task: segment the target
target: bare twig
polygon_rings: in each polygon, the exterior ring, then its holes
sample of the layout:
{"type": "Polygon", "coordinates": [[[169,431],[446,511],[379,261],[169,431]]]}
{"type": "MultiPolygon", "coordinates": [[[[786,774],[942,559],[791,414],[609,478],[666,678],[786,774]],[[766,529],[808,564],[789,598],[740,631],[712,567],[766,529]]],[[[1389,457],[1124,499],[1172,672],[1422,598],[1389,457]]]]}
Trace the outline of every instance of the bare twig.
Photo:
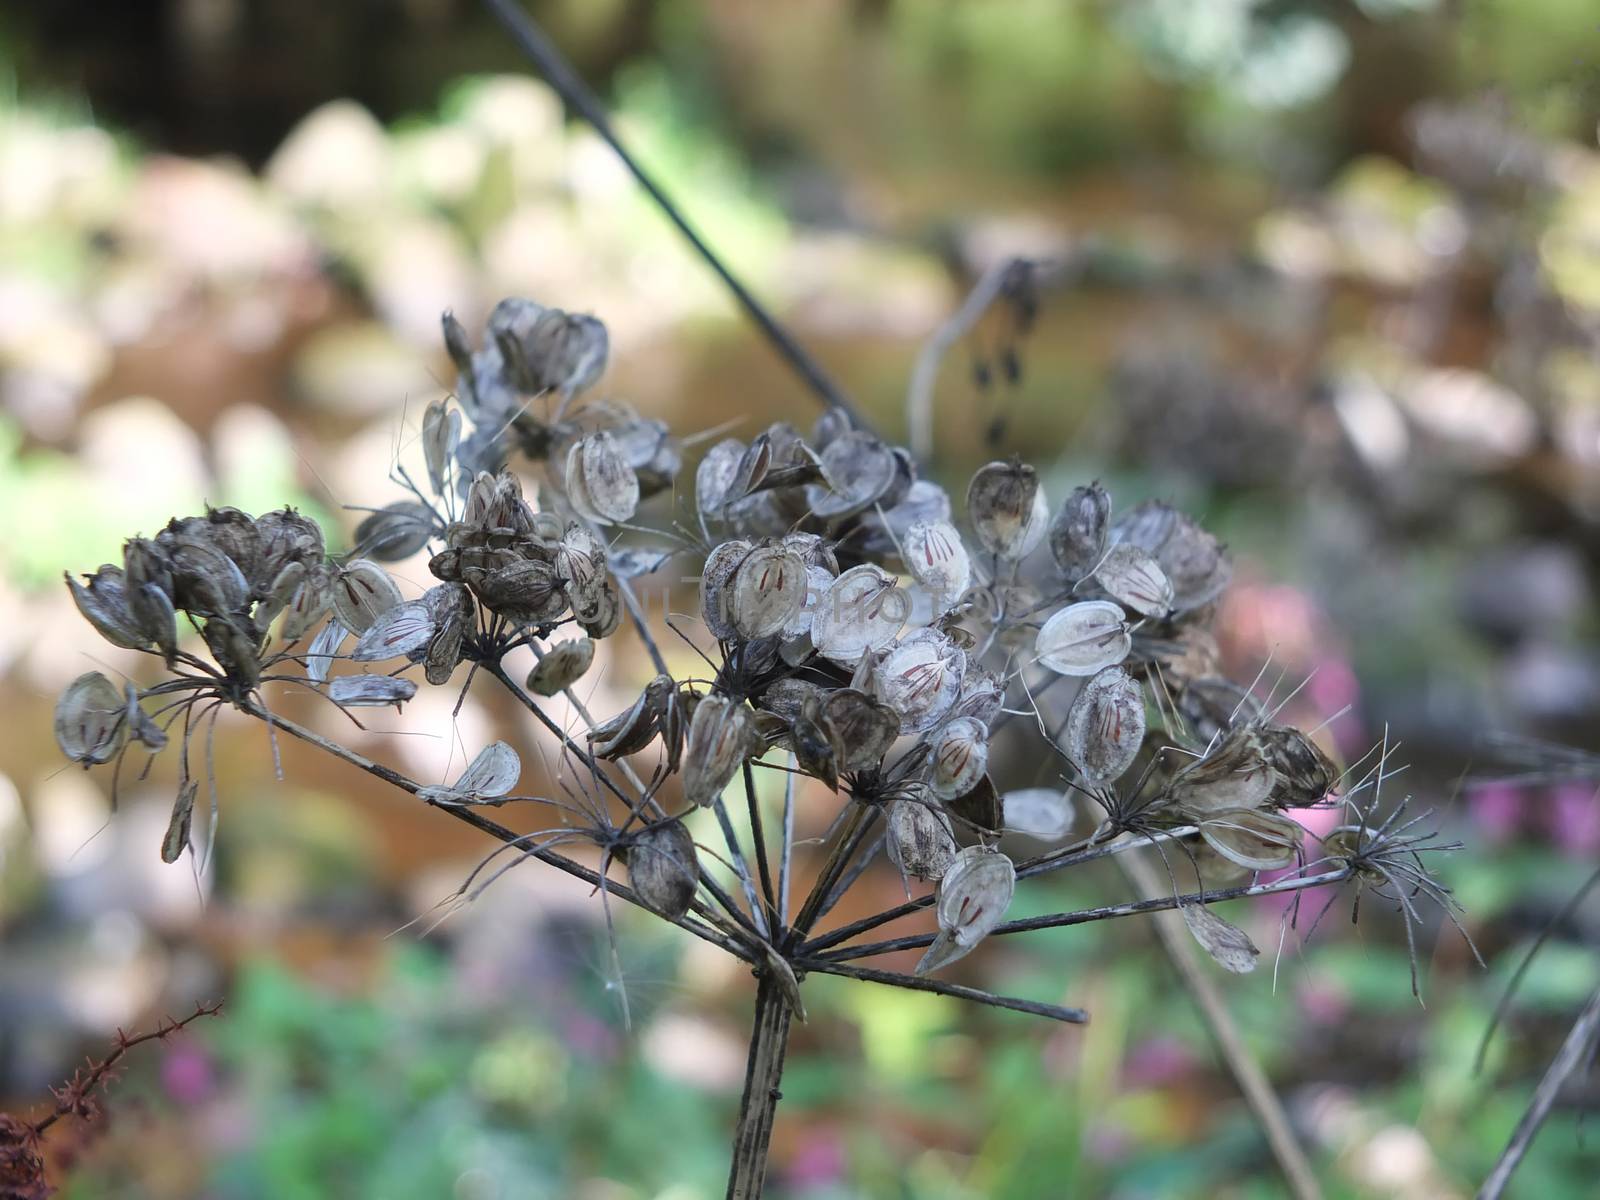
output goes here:
{"type": "Polygon", "coordinates": [[[1088,1013],[1080,1009],[1004,996],[967,986],[930,978],[855,966],[827,960],[802,958],[795,961],[797,970],[813,971],[913,990],[949,996],[990,1006],[1033,1014],[1068,1023],[1081,1024],[1088,1022],[1088,1013]]]}

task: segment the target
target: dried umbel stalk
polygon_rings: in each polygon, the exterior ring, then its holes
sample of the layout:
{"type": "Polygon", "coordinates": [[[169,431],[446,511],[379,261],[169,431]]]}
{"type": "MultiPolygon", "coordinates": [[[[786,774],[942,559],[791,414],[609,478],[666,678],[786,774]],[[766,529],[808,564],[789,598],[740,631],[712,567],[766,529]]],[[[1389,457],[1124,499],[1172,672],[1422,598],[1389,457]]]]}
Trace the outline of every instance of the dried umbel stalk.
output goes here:
{"type": "Polygon", "coordinates": [[[951,994],[1076,1022],[1083,1012],[992,995],[938,977],[992,936],[1179,906],[1199,944],[1230,972],[1254,965],[1250,939],[1205,907],[1222,899],[1349,881],[1395,902],[1412,923],[1418,896],[1448,907],[1451,898],[1421,867],[1434,843],[1376,809],[1385,767],[1348,782],[1313,740],[1222,674],[1209,620],[1232,571],[1225,547],[1174,507],[1150,502],[1119,514],[1099,483],[1076,486],[1053,513],[1041,471],[1014,458],[981,466],[957,504],[908,454],[831,409],[806,433],[786,423],[714,443],[682,480],[682,446],[661,424],[587,392],[600,381],[609,342],[599,321],[523,300],[505,300],[478,341],[447,316],[444,340],[460,372],[456,402],[430,404],[419,423],[423,471],[394,476],[404,495],[370,511],[349,553],[331,553],[318,526],[290,509],[253,518],[231,508],[178,519],[69,588],[81,613],[107,642],[147,655],[150,671],[127,690],[92,672],[69,685],[55,716],[62,752],[87,768],[175,744],[179,785],[161,854],[170,862],[211,836],[221,791],[210,767],[210,725],[230,707],[306,741],[502,841],[516,856],[463,885],[465,899],[530,857],[596,884],[603,902],[630,901],[750,964],[762,980],[740,1162],[752,1137],[764,1145],[782,1037],[814,971],[951,994]],[[561,795],[522,794],[522,755],[507,741],[479,747],[453,779],[420,782],[274,712],[278,695],[309,691],[343,709],[403,705],[421,686],[501,686],[559,743],[561,795]],[[1015,891],[1034,877],[1155,843],[1164,849],[1172,892],[1143,903],[1006,921],[1015,891]],[[706,669],[678,679],[660,650],[635,586],[669,560],[698,581],[706,669]],[[630,704],[592,720],[573,690],[626,621],[657,667],[630,704]],[[881,851],[906,882],[907,903],[827,930],[822,922],[881,851]],[[798,804],[835,809],[812,889],[789,904],[798,804]],[[1316,854],[1289,809],[1338,804],[1345,824],[1316,854]],[[511,804],[541,806],[558,823],[519,837],[484,814],[511,804]],[[435,583],[413,595],[382,564],[424,552],[435,583]],[[863,957],[926,947],[915,976],[852,965],[863,957]],[[937,930],[875,942],[870,931],[931,907],[937,930]],[[573,733],[543,705],[560,694],[588,727],[573,733]],[[785,819],[765,809],[758,777],[784,785],[785,819]],[[742,795],[752,836],[741,840],[727,808],[742,795]],[[1008,764],[1022,762],[1036,785],[1008,791],[1008,764]],[[598,870],[565,854],[576,843],[598,852],[598,870]],[[195,732],[205,732],[206,769],[194,770],[195,732]],[[692,495],[692,521],[674,510],[692,495]]]}

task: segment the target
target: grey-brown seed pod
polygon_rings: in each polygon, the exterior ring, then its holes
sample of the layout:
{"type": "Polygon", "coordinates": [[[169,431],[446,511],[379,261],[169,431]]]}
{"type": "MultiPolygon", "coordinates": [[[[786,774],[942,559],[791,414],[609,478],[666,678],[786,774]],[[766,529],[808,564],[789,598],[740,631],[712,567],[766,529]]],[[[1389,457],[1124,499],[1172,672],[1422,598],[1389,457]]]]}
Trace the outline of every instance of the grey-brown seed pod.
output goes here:
{"type": "Polygon", "coordinates": [[[699,867],[696,849],[692,836],[680,820],[672,819],[649,826],[639,832],[625,851],[630,884],[646,904],[670,920],[681,919],[690,909],[699,880],[699,867]]]}
{"type": "Polygon", "coordinates": [[[526,681],[528,689],[535,694],[546,697],[555,696],[570,687],[587,672],[594,659],[596,642],[587,637],[564,640],[550,648],[530,672],[526,681]]]}

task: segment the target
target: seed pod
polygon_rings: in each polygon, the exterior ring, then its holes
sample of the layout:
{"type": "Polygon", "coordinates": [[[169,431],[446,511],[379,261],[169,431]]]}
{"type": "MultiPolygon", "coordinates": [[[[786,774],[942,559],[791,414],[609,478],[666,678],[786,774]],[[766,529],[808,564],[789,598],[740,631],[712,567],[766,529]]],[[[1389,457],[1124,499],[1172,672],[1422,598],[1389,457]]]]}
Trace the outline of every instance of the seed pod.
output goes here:
{"type": "Polygon", "coordinates": [[[132,683],[125,685],[126,718],[130,737],[142,744],[153,753],[162,750],[168,742],[168,735],[142,708],[138,691],[132,683]]]}
{"type": "Polygon", "coordinates": [[[1290,866],[1295,860],[1303,829],[1299,824],[1283,816],[1249,808],[1229,808],[1212,812],[1199,822],[1201,835],[1210,846],[1225,858],[1252,871],[1272,870],[1290,866]]]}
{"type": "Polygon", "coordinates": [[[932,728],[946,717],[957,700],[967,664],[967,654],[935,630],[924,628],[907,635],[903,641],[882,651],[872,671],[872,693],[900,714],[900,733],[920,733],[932,728]]]}
{"type": "Polygon", "coordinates": [[[121,692],[100,672],[90,672],[79,676],[66,688],[55,707],[54,718],[54,733],[59,746],[67,758],[86,767],[107,762],[121,749],[128,731],[126,703],[121,692]]]}
{"type": "Polygon", "coordinates": [[[798,556],[778,545],[765,545],[752,550],[739,565],[733,578],[731,596],[731,619],[736,632],[743,638],[753,640],[767,637],[785,630],[800,611],[805,601],[808,581],[807,571],[798,556]]]}
{"type": "Polygon", "coordinates": [[[670,920],[681,919],[690,910],[699,879],[699,867],[696,849],[692,836],[680,820],[672,819],[648,826],[640,831],[625,852],[630,883],[634,890],[647,905],[670,920]]]}
{"type": "Polygon", "coordinates": [[[752,550],[751,542],[735,539],[717,545],[706,557],[700,582],[700,592],[702,616],[708,629],[720,641],[727,642],[736,639],[737,630],[733,622],[733,581],[739,567],[752,550]]]}
{"type": "Polygon", "coordinates": [[[935,736],[932,742],[931,774],[929,784],[933,794],[945,800],[954,800],[972,791],[987,771],[989,753],[988,730],[981,722],[969,717],[958,717],[947,723],[935,736]]]}
{"type": "Polygon", "coordinates": [[[1340,772],[1315,743],[1304,733],[1292,727],[1267,724],[1256,729],[1256,739],[1268,764],[1273,768],[1276,778],[1273,802],[1290,807],[1308,806],[1320,802],[1338,782],[1340,772]]]}
{"type": "Polygon", "coordinates": [[[312,641],[306,652],[305,662],[307,679],[315,683],[322,683],[326,681],[333,661],[349,633],[336,618],[330,620],[312,641]]]}
{"type": "Polygon", "coordinates": [[[378,661],[411,656],[412,652],[425,647],[438,630],[429,604],[420,600],[400,604],[384,613],[362,634],[352,652],[352,659],[359,662],[378,661]]]}
{"type": "Polygon", "coordinates": [[[952,715],[975,718],[987,728],[1000,713],[1004,702],[1004,685],[999,676],[992,671],[969,663],[956,703],[952,710],[952,715]]]}
{"type": "Polygon", "coordinates": [[[259,630],[266,631],[281,612],[289,605],[304,582],[307,574],[306,564],[298,562],[292,562],[285,565],[272,582],[265,597],[256,604],[251,620],[253,625],[259,630]]]}
{"type": "Polygon", "coordinates": [[[897,588],[895,578],[876,565],[862,564],[841,574],[822,597],[812,622],[812,641],[821,655],[844,664],[854,664],[866,653],[884,646],[895,637],[909,614],[909,601],[905,593],[897,588]]]}
{"type": "Polygon", "coordinates": [[[590,315],[569,313],[548,307],[539,314],[530,333],[519,346],[521,362],[526,371],[522,390],[534,393],[552,389],[571,397],[586,390],[596,382],[605,369],[609,351],[608,335],[603,323],[590,315]]]}
{"type": "Polygon", "coordinates": [[[1076,676],[1091,676],[1124,660],[1131,649],[1132,640],[1122,609],[1110,601],[1086,601],[1067,606],[1054,614],[1047,620],[1037,635],[1035,649],[1040,662],[1061,674],[1076,676]]]}
{"type": "Polygon", "coordinates": [[[176,612],[171,597],[155,583],[149,582],[140,585],[130,596],[131,607],[142,630],[161,651],[168,666],[172,666],[175,660],[177,648],[176,612]]]}
{"type": "Polygon", "coordinates": [[[1196,942],[1221,966],[1231,973],[1242,974],[1254,971],[1260,951],[1242,930],[1216,915],[1208,906],[1186,902],[1179,907],[1185,921],[1196,942]]]}
{"type": "Polygon", "coordinates": [[[1080,690],[1071,707],[1065,727],[1062,748],[1083,775],[1085,783],[1092,787],[1102,786],[1121,777],[1133,763],[1143,742],[1146,728],[1146,717],[1141,686],[1122,667],[1114,666],[1098,672],[1080,690]]]}
{"type": "Polygon", "coordinates": [[[762,487],[773,463],[774,445],[770,432],[763,432],[755,437],[749,445],[744,448],[736,464],[724,496],[724,506],[733,506],[762,487]]]}
{"type": "Polygon", "coordinates": [[[545,624],[556,620],[569,608],[569,592],[562,584],[555,567],[538,560],[518,559],[468,582],[474,594],[485,608],[513,622],[529,624],[545,624]]]}
{"type": "Polygon", "coordinates": [[[381,615],[402,602],[400,591],[388,574],[378,564],[366,559],[354,559],[339,570],[331,590],[332,605],[339,620],[347,629],[359,635],[367,631],[381,615]]]}
{"type": "Polygon", "coordinates": [[[730,493],[745,450],[745,444],[737,438],[727,438],[715,444],[705,455],[697,468],[695,493],[697,510],[706,518],[722,518],[725,514],[726,506],[733,497],[730,493]]]}
{"type": "Polygon", "coordinates": [[[1163,799],[1188,818],[1202,818],[1223,810],[1258,808],[1267,802],[1277,782],[1276,774],[1261,752],[1259,744],[1248,726],[1239,726],[1204,758],[1185,767],[1175,775],[1163,799]]]}
{"type": "Polygon", "coordinates": [[[1044,536],[1050,521],[1048,505],[1034,468],[1017,460],[991,462],[974,473],[967,495],[968,516],[984,549],[1007,560],[1020,560],[1030,553],[1044,536]]]}
{"type": "Polygon", "coordinates": [[[261,666],[255,641],[233,620],[225,616],[213,616],[203,624],[201,631],[210,653],[231,682],[247,690],[254,689],[259,682],[261,666]]]}
{"type": "Polygon", "coordinates": [[[287,600],[284,620],[279,634],[287,642],[296,642],[306,635],[330,608],[335,577],[333,569],[320,561],[308,564],[288,564],[280,573],[280,578],[291,571],[291,567],[302,567],[304,576],[287,600]]]}
{"type": "Polygon", "coordinates": [[[585,437],[571,447],[567,455],[565,477],[568,499],[581,517],[600,523],[621,523],[633,518],[640,498],[639,481],[633,469],[624,458],[610,431],[601,431],[585,437]]]}
{"type": "Polygon", "coordinates": [[[122,569],[110,564],[103,564],[94,575],[84,577],[89,580],[87,587],[78,583],[68,574],[64,576],[73,599],[81,615],[110,643],[123,648],[139,650],[147,648],[153,640],[142,631],[130,608],[125,575],[122,569]]]}
{"type": "Polygon", "coordinates": [[[1111,500],[1106,490],[1096,481],[1089,485],[1076,488],[1069,496],[1052,522],[1049,533],[1051,553],[1069,582],[1076,583],[1094,571],[1105,551],[1111,500]]]}
{"type": "Polygon", "coordinates": [[[971,576],[970,559],[955,527],[945,520],[932,523],[918,522],[911,525],[904,536],[903,545],[904,560],[914,579],[933,596],[935,612],[944,612],[959,601],[968,588],[971,576]]]}
{"type": "Polygon", "coordinates": [[[254,522],[257,535],[257,574],[268,582],[274,580],[289,561],[305,562],[308,567],[323,560],[325,553],[323,534],[316,523],[289,508],[262,514],[254,522]]]}
{"type": "Polygon", "coordinates": [[[852,771],[872,769],[880,766],[899,734],[899,715],[891,708],[856,689],[839,689],[823,702],[824,721],[832,733],[839,771],[852,771]]]}
{"type": "Polygon", "coordinates": [[[416,684],[406,678],[369,674],[358,674],[336,678],[328,686],[328,697],[340,707],[381,707],[389,705],[399,705],[415,696],[416,684]]]}
{"type": "Polygon", "coordinates": [[[639,698],[630,708],[595,727],[588,735],[594,753],[599,757],[616,759],[641,751],[655,735],[674,695],[675,684],[668,675],[658,675],[643,690],[639,698]]]}
{"type": "Polygon", "coordinates": [[[428,507],[415,501],[399,501],[370,514],[359,523],[355,532],[356,553],[377,561],[392,562],[404,559],[421,550],[435,533],[434,515],[428,507]]]}
{"type": "Polygon", "coordinates": [[[1139,547],[1119,543],[1108,550],[1095,571],[1094,578],[1107,593],[1126,607],[1140,614],[1162,619],[1171,611],[1173,602],[1173,586],[1153,556],[1139,547]]]}
{"type": "Polygon", "coordinates": [[[461,584],[445,582],[431,588],[421,597],[436,625],[436,631],[422,651],[412,650],[408,656],[413,661],[422,661],[426,680],[436,686],[446,683],[462,658],[462,648],[467,635],[476,628],[477,609],[468,589],[461,584]]]}
{"type": "Polygon", "coordinates": [[[925,975],[963,957],[985,937],[1002,919],[1015,891],[1015,870],[1009,858],[997,851],[981,846],[972,846],[960,852],[939,881],[936,911],[940,930],[939,936],[916,966],[914,974],[925,975]]]}
{"type": "Polygon", "coordinates": [[[177,862],[184,850],[190,847],[193,809],[198,791],[198,783],[194,780],[187,780],[181,784],[162,843],[161,854],[162,861],[168,864],[177,862]]]}
{"type": "Polygon", "coordinates": [[[792,721],[803,712],[808,701],[814,698],[821,702],[828,694],[818,684],[791,676],[784,676],[770,683],[761,694],[757,702],[767,711],[786,721],[792,721]]]}
{"type": "Polygon", "coordinates": [[[451,786],[431,786],[421,788],[417,795],[427,803],[441,805],[495,805],[501,803],[520,778],[522,764],[514,749],[503,741],[496,741],[480,752],[451,786]]]}
{"type": "Polygon", "coordinates": [[[1236,721],[1252,722],[1264,719],[1264,711],[1259,700],[1242,685],[1216,674],[1187,681],[1176,696],[1178,711],[1191,726],[1197,737],[1209,741],[1225,734],[1236,721]]]}
{"type": "Polygon", "coordinates": [[[826,519],[841,517],[860,512],[882,499],[894,483],[897,470],[896,460],[890,448],[873,435],[857,430],[838,436],[821,451],[820,460],[823,482],[807,486],[806,493],[810,509],[816,516],[826,519]]]}
{"type": "Polygon", "coordinates": [[[935,882],[942,878],[956,857],[958,849],[949,817],[936,806],[916,799],[902,798],[889,803],[886,818],[886,844],[889,857],[901,874],[935,882]]]}
{"type": "Polygon", "coordinates": [[[838,790],[838,756],[832,739],[824,722],[822,700],[814,695],[806,701],[801,711],[790,723],[789,731],[791,744],[800,770],[827,784],[830,790],[838,790]]]}
{"type": "Polygon", "coordinates": [[[964,827],[991,834],[998,833],[1005,828],[1005,813],[1003,799],[994,786],[992,778],[987,774],[981,774],[969,790],[945,802],[945,807],[964,827]]]}
{"type": "MultiPolygon", "coordinates": [[[[435,495],[444,496],[450,467],[459,443],[462,420],[460,410],[448,409],[443,401],[433,401],[425,411],[422,424],[421,440],[425,463],[432,491],[435,495]]],[[[459,348],[465,348],[465,335],[456,321],[455,326],[461,339],[459,348]]],[[[450,340],[449,323],[455,320],[446,313],[446,341],[450,340]]]]}
{"type": "Polygon", "coordinates": [[[1136,546],[1153,554],[1174,588],[1173,610],[1178,613],[1188,612],[1215,601],[1231,580],[1232,563],[1224,547],[1211,535],[1180,510],[1159,501],[1148,501],[1131,509],[1116,521],[1111,531],[1112,541],[1136,546]]]}
{"type": "Polygon", "coordinates": [[[227,616],[241,611],[250,599],[250,587],[238,565],[212,543],[191,536],[181,535],[172,540],[168,547],[173,583],[171,595],[175,606],[198,614],[227,616]]]}
{"type": "Polygon", "coordinates": [[[566,640],[549,649],[527,677],[527,688],[535,694],[547,697],[555,696],[570,687],[588,671],[595,654],[595,642],[587,637],[566,640]]]}
{"type": "Polygon", "coordinates": [[[261,558],[261,538],[254,521],[249,515],[234,507],[207,508],[204,519],[195,521],[194,531],[197,536],[208,542],[235,564],[249,585],[248,599],[262,599],[275,576],[263,572],[261,558]]]}
{"type": "Polygon", "coordinates": [[[714,694],[702,698],[695,707],[689,727],[682,781],[685,797],[692,804],[703,807],[714,804],[747,757],[759,749],[760,740],[752,710],[742,702],[714,694]]]}
{"type": "Polygon", "coordinates": [[[621,623],[623,607],[621,594],[615,582],[608,573],[583,607],[574,606],[574,615],[587,636],[597,640],[609,637],[617,631],[621,623]]]}
{"type": "Polygon", "coordinates": [[[1075,806],[1070,796],[1050,788],[1027,788],[1006,792],[1002,798],[1006,832],[1022,834],[1046,842],[1062,841],[1070,832],[1076,817],[1075,806]]]}

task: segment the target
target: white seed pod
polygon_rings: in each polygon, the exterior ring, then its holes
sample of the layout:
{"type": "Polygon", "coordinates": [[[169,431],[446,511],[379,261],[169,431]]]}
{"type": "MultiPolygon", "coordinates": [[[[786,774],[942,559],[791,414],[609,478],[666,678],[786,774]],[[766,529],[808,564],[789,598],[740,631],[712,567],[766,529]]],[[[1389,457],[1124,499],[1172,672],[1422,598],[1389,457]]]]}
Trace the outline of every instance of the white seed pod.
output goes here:
{"type": "Polygon", "coordinates": [[[1145,616],[1163,618],[1171,611],[1173,604],[1173,586],[1153,555],[1136,546],[1124,543],[1110,547],[1094,572],[1094,578],[1107,593],[1126,607],[1145,616]]]}
{"type": "Polygon", "coordinates": [[[335,573],[321,562],[307,566],[304,576],[287,600],[281,634],[284,640],[291,643],[302,639],[330,609],[335,573]]]}
{"type": "Polygon", "coordinates": [[[947,521],[913,523],[903,537],[903,554],[906,565],[913,577],[933,598],[935,612],[942,613],[958,602],[967,590],[971,576],[970,558],[955,527],[947,521]]]}
{"type": "Polygon", "coordinates": [[[1289,818],[1257,809],[1235,808],[1216,811],[1198,823],[1202,837],[1218,853],[1232,862],[1253,871],[1273,870],[1289,866],[1294,862],[1304,828],[1289,818]]]}
{"type": "Polygon", "coordinates": [[[1053,614],[1044,624],[1036,638],[1035,649],[1039,661],[1057,673],[1074,676],[1091,676],[1124,660],[1131,649],[1132,639],[1123,611],[1119,605],[1108,601],[1084,601],[1066,607],[1053,614]]]}
{"type": "Polygon", "coordinates": [[[1277,784],[1276,773],[1264,755],[1250,726],[1238,726],[1204,758],[1185,767],[1176,774],[1163,799],[1190,818],[1202,818],[1223,810],[1256,809],[1268,802],[1277,784]]]}
{"type": "Polygon", "coordinates": [[[421,787],[417,795],[427,803],[443,805],[492,805],[500,803],[516,784],[521,774],[520,758],[512,747],[503,741],[496,741],[479,752],[454,783],[448,786],[421,787]]]}
{"type": "Polygon", "coordinates": [[[1117,519],[1110,532],[1111,541],[1139,546],[1154,556],[1172,583],[1174,591],[1174,611],[1183,613],[1210,603],[1219,596],[1232,579],[1232,561],[1220,542],[1182,511],[1160,501],[1148,501],[1134,507],[1117,519]]]}
{"type": "Polygon", "coordinates": [[[933,728],[949,714],[959,695],[967,664],[967,654],[937,630],[924,628],[907,635],[902,641],[881,651],[872,670],[872,693],[901,715],[901,733],[919,733],[933,728]]]}
{"type": "Polygon", "coordinates": [[[1070,495],[1052,522],[1049,533],[1051,552],[1069,582],[1075,583],[1092,573],[1105,551],[1111,500],[1106,490],[1097,481],[1087,486],[1078,487],[1070,495]]]}
{"type": "Polygon", "coordinates": [[[967,500],[968,516],[981,543],[986,550],[1008,560],[1019,560],[1031,553],[1045,535],[1050,523],[1048,504],[1034,468],[1017,460],[992,462],[976,471],[969,485],[967,500]]]}
{"type": "Polygon", "coordinates": [[[119,647],[138,650],[147,648],[153,640],[141,630],[129,607],[125,576],[122,569],[106,563],[92,576],[86,576],[90,582],[85,586],[72,579],[70,574],[65,576],[72,597],[80,613],[107,641],[119,647]]]}
{"type": "Polygon", "coordinates": [[[346,564],[339,570],[331,590],[331,600],[338,619],[349,630],[359,635],[367,631],[382,614],[402,603],[401,592],[385,570],[376,563],[366,559],[356,559],[346,564]]]}
{"type": "Polygon", "coordinates": [[[752,710],[742,702],[716,694],[703,697],[695,707],[689,728],[681,784],[686,798],[697,807],[714,804],[747,757],[759,748],[761,740],[752,710]]]}
{"type": "Polygon", "coordinates": [[[882,648],[895,637],[909,614],[909,599],[897,585],[896,578],[874,564],[861,564],[841,574],[822,597],[812,622],[812,640],[820,654],[842,664],[854,664],[866,653],[882,648]]]}
{"type": "Polygon", "coordinates": [[[396,605],[377,618],[359,638],[351,654],[352,659],[359,662],[380,661],[409,656],[429,643],[437,631],[437,624],[429,604],[421,599],[396,605]]]}
{"type": "Polygon", "coordinates": [[[1059,842],[1070,833],[1076,817],[1076,807],[1069,795],[1050,788],[1022,788],[1006,792],[1003,797],[1004,826],[1006,832],[1022,834],[1045,842],[1059,842]]]}
{"type": "Polygon", "coordinates": [[[971,717],[958,717],[947,723],[933,738],[929,786],[935,795],[948,801],[965,795],[975,787],[988,769],[989,749],[989,732],[982,723],[971,717]]]}
{"type": "Polygon", "coordinates": [[[66,688],[55,707],[54,718],[54,733],[59,746],[68,760],[86,766],[105,763],[115,756],[124,744],[128,730],[126,701],[122,693],[101,672],[90,672],[79,676],[66,688]]]}
{"type": "Polygon", "coordinates": [[[641,899],[654,910],[672,920],[677,920],[690,910],[699,879],[699,863],[693,837],[680,820],[670,819],[647,827],[639,832],[627,850],[626,859],[630,883],[641,899]]]}
{"type": "Polygon", "coordinates": [[[808,583],[808,573],[799,556],[779,545],[768,545],[755,548],[741,562],[733,578],[731,597],[731,618],[735,629],[742,637],[752,640],[768,637],[786,629],[804,606],[808,583]]]}
{"type": "Polygon", "coordinates": [[[422,424],[421,440],[426,468],[432,490],[437,495],[444,496],[450,468],[459,442],[462,421],[460,410],[448,409],[443,401],[433,401],[425,411],[422,424]]]}
{"type": "Polygon", "coordinates": [[[1179,908],[1194,939],[1218,964],[1231,973],[1244,974],[1254,971],[1260,951],[1243,931],[1215,914],[1210,908],[1202,904],[1184,903],[1179,908]]]}
{"type": "Polygon", "coordinates": [[[940,930],[939,936],[916,966],[914,974],[923,975],[964,957],[1001,921],[1015,891],[1015,870],[1011,860],[1002,853],[984,846],[973,846],[960,851],[939,882],[936,912],[940,930]]]}
{"type": "Polygon", "coordinates": [[[569,497],[583,516],[585,507],[604,523],[623,523],[633,518],[640,499],[640,489],[637,475],[620,450],[611,432],[603,430],[584,437],[568,454],[566,475],[569,497]]]}
{"type": "Polygon", "coordinates": [[[813,619],[823,597],[832,585],[835,577],[826,567],[818,565],[807,565],[806,572],[804,599],[794,615],[784,628],[783,633],[786,640],[802,640],[808,651],[812,648],[810,639],[813,619]]]}
{"type": "Polygon", "coordinates": [[[855,430],[833,439],[822,451],[820,458],[823,483],[807,485],[806,494],[811,511],[820,518],[840,517],[860,512],[884,497],[895,481],[897,466],[892,449],[870,433],[855,430]]]}
{"type": "Polygon", "coordinates": [[[315,637],[308,648],[305,658],[306,676],[311,682],[321,683],[326,681],[333,661],[350,632],[335,618],[331,620],[315,637]]]}
{"type": "Polygon", "coordinates": [[[954,715],[975,718],[987,727],[998,717],[1004,705],[1004,684],[998,675],[992,671],[969,663],[956,704],[953,709],[954,715]]]}
{"type": "Polygon", "coordinates": [[[416,684],[410,680],[394,676],[367,674],[336,677],[328,686],[328,697],[340,707],[380,707],[401,704],[415,696],[416,684]]]}
{"type": "Polygon", "coordinates": [[[1071,707],[1063,733],[1062,748],[1081,773],[1089,786],[1098,787],[1120,778],[1133,763],[1143,742],[1146,729],[1146,718],[1141,685],[1119,665],[1099,671],[1080,690],[1071,707]]]}
{"type": "Polygon", "coordinates": [[[535,694],[547,697],[555,696],[570,687],[587,672],[594,659],[596,642],[587,637],[564,640],[548,650],[527,677],[527,688],[535,694]]]}
{"type": "Polygon", "coordinates": [[[732,585],[739,566],[752,551],[751,543],[736,538],[718,545],[706,556],[700,581],[700,593],[702,616],[709,631],[720,641],[731,641],[738,635],[732,619],[733,596],[732,585]]]}
{"type": "Polygon", "coordinates": [[[726,438],[710,448],[697,467],[695,492],[697,509],[704,517],[719,518],[725,515],[725,507],[731,498],[730,493],[745,450],[745,444],[737,438],[726,438]]]}
{"type": "Polygon", "coordinates": [[[180,786],[163,840],[161,854],[163,862],[170,864],[177,862],[184,850],[190,848],[193,810],[198,791],[198,781],[188,780],[180,786]]]}
{"type": "Polygon", "coordinates": [[[893,801],[889,806],[886,817],[886,848],[891,861],[903,876],[936,881],[943,877],[958,852],[950,818],[936,806],[909,797],[893,801]]]}

